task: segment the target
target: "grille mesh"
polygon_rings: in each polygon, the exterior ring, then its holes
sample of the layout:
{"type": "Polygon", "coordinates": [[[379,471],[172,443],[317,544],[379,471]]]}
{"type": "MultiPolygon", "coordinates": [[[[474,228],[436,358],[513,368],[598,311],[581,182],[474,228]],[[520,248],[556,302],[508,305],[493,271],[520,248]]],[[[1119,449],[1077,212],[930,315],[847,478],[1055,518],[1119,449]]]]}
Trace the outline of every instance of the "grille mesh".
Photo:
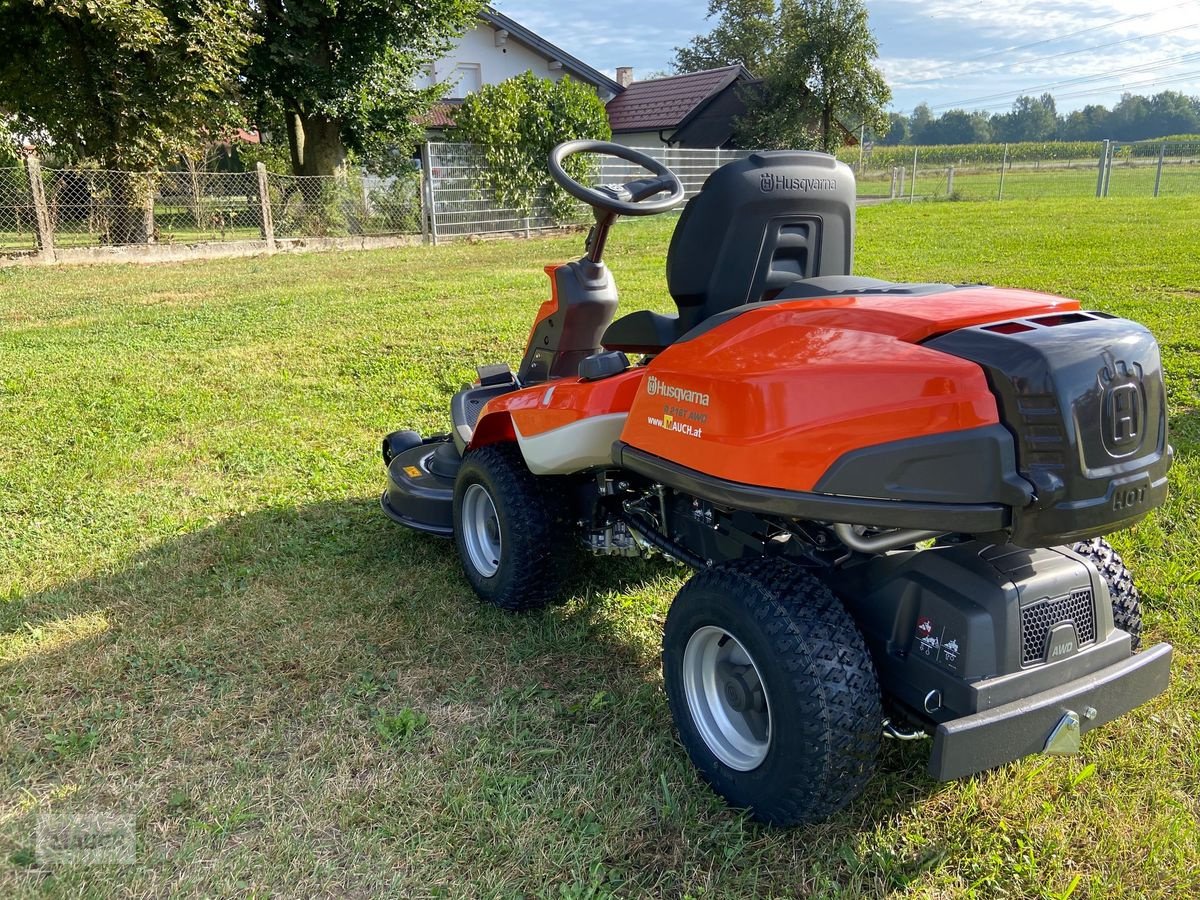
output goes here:
{"type": "Polygon", "coordinates": [[[1044,661],[1046,637],[1054,627],[1068,621],[1074,625],[1079,645],[1083,646],[1095,640],[1096,625],[1093,595],[1091,589],[1079,589],[1064,597],[1053,600],[1043,600],[1025,607],[1021,610],[1023,647],[1022,665],[1026,666],[1044,661]]]}

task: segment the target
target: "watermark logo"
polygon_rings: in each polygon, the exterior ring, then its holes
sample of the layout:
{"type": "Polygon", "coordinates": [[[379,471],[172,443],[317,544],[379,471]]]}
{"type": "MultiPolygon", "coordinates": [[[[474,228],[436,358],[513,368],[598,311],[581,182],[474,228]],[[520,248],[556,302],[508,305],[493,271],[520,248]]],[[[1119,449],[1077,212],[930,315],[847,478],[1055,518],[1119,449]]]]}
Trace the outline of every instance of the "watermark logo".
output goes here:
{"type": "Polygon", "coordinates": [[[837,180],[832,178],[802,178],[790,177],[775,173],[764,172],[761,176],[760,185],[762,191],[768,193],[776,191],[793,191],[805,193],[824,190],[833,191],[837,189],[837,180]]]}
{"type": "Polygon", "coordinates": [[[36,819],[35,850],[36,861],[41,865],[67,864],[74,865],[133,865],[136,861],[136,820],[134,815],[107,813],[60,814],[42,813],[36,819]]]}

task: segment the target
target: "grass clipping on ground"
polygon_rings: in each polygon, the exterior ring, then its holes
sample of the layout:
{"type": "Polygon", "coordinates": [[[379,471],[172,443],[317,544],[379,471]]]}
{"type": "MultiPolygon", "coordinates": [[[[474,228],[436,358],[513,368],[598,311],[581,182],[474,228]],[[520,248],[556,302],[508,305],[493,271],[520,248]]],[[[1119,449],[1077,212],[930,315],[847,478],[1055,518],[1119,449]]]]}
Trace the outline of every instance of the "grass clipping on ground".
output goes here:
{"type": "MultiPolygon", "coordinates": [[[[660,623],[684,573],[667,565],[595,562],[577,575],[567,605],[536,616],[508,617],[478,606],[460,576],[451,544],[393,528],[378,511],[380,435],[395,428],[445,429],[449,397],[480,362],[516,361],[547,286],[540,265],[579,253],[578,238],[155,266],[0,271],[0,796],[0,896],[36,891],[100,897],[172,893],[376,896],[827,895],[1194,896],[1199,893],[1197,687],[1200,534],[1196,526],[1200,272],[1194,240],[1200,199],[906,205],[861,212],[857,272],[887,278],[999,284],[1059,292],[1147,324],[1163,344],[1178,455],[1168,506],[1115,542],[1140,579],[1151,638],[1175,641],[1178,655],[1169,695],[1087,736],[1078,759],[1030,759],[964,782],[936,785],[924,775],[927,746],[890,746],[868,793],[829,825],[790,831],[763,829],[726,810],[700,781],[674,740],[657,670],[660,623]],[[116,812],[136,816],[138,864],[128,867],[39,866],[32,839],[39,813],[116,812]]],[[[668,307],[662,267],[672,219],[619,225],[608,249],[626,309],[668,307]]]]}

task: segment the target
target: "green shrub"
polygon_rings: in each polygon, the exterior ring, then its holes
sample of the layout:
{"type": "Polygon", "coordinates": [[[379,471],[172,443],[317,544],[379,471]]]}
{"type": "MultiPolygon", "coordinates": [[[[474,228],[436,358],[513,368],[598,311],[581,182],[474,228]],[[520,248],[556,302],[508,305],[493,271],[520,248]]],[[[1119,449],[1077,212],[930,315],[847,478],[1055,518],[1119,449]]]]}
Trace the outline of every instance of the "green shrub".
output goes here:
{"type": "MultiPolygon", "coordinates": [[[[566,76],[557,83],[526,72],[497,85],[487,85],[467,98],[456,114],[458,137],[478,147],[485,167],[476,188],[493,192],[497,205],[529,216],[535,207],[546,206],[555,220],[564,220],[574,213],[577,203],[558,187],[547,183],[546,162],[552,148],[560,142],[573,139],[610,139],[611,133],[603,103],[591,88],[566,76]]],[[[567,161],[566,168],[571,176],[585,181],[589,173],[589,162],[582,154],[567,161]]]]}

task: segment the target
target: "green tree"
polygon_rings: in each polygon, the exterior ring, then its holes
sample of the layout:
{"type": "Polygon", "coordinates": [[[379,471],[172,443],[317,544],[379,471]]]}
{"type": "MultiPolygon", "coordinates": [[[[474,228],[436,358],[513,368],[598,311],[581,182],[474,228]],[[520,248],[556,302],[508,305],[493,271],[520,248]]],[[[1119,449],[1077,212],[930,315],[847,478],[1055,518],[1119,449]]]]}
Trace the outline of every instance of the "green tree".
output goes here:
{"type": "Polygon", "coordinates": [[[18,165],[20,161],[19,153],[21,145],[18,138],[14,132],[12,120],[0,110],[0,167],[10,167],[18,165]]]}
{"type": "Polygon", "coordinates": [[[924,133],[934,121],[931,109],[927,103],[922,102],[914,108],[909,131],[911,142],[915,144],[926,143],[924,133]]]}
{"type": "MultiPolygon", "coordinates": [[[[485,187],[492,190],[499,205],[529,215],[539,201],[548,203],[555,218],[564,218],[575,204],[558,186],[547,187],[547,159],[554,146],[563,141],[574,139],[609,140],[611,133],[604,105],[590,87],[566,77],[556,83],[527,71],[498,85],[487,85],[466,99],[455,115],[458,135],[482,149],[486,164],[485,187]]],[[[583,154],[566,160],[567,173],[583,181],[588,174],[588,159],[583,154]]]]}
{"type": "Polygon", "coordinates": [[[1061,122],[1058,133],[1061,140],[1070,141],[1101,140],[1109,135],[1108,125],[1109,111],[1104,105],[1090,104],[1065,116],[1061,122]]]}
{"type": "Polygon", "coordinates": [[[969,113],[959,108],[947,112],[927,125],[922,131],[922,142],[926,144],[958,144],[985,143],[991,141],[991,133],[988,117],[981,113],[969,113]]]}
{"type": "Polygon", "coordinates": [[[1059,129],[1059,121],[1053,96],[1047,92],[1038,97],[1023,95],[1017,98],[1010,113],[993,116],[991,121],[992,131],[995,139],[1011,142],[1032,142],[1053,140],[1059,129]]]}
{"type": "Polygon", "coordinates": [[[888,126],[884,108],[892,95],[877,67],[878,45],[870,29],[866,6],[858,0],[711,0],[708,14],[718,20],[711,33],[694,39],[688,47],[677,49],[676,67],[686,70],[740,62],[764,79],[758,89],[744,93],[749,111],[740,124],[740,140],[762,146],[816,146],[831,152],[843,143],[843,133],[836,117],[850,117],[853,131],[863,124],[876,131],[888,126]]]}
{"type": "Polygon", "coordinates": [[[909,130],[910,126],[908,118],[901,113],[891,112],[888,118],[888,128],[882,134],[878,142],[883,145],[897,145],[906,143],[909,139],[909,130]]]}
{"type": "MultiPolygon", "coordinates": [[[[0,55],[0,108],[12,111],[16,129],[50,144],[56,157],[66,160],[91,159],[106,168],[147,172],[168,160],[200,147],[237,118],[233,92],[238,72],[251,40],[247,0],[0,0],[0,33],[5,52],[0,55]]],[[[150,238],[153,227],[148,201],[149,176],[110,179],[111,203],[117,210],[110,236],[115,243],[141,242],[150,238]]]]}
{"type": "Polygon", "coordinates": [[[299,175],[331,175],[343,167],[348,149],[371,155],[389,144],[418,140],[422,129],[413,121],[441,95],[442,88],[414,86],[422,64],[441,54],[479,12],[480,0],[263,0],[255,3],[255,30],[261,41],[252,49],[245,82],[256,116],[265,121],[282,121],[289,145],[293,172],[299,175]]]}
{"type": "Polygon", "coordinates": [[[765,74],[780,37],[778,3],[773,0],[709,0],[707,18],[717,18],[717,25],[709,34],[696,36],[686,47],[676,47],[674,67],[677,73],[689,73],[734,64],[741,64],[754,74],[765,74]]]}

